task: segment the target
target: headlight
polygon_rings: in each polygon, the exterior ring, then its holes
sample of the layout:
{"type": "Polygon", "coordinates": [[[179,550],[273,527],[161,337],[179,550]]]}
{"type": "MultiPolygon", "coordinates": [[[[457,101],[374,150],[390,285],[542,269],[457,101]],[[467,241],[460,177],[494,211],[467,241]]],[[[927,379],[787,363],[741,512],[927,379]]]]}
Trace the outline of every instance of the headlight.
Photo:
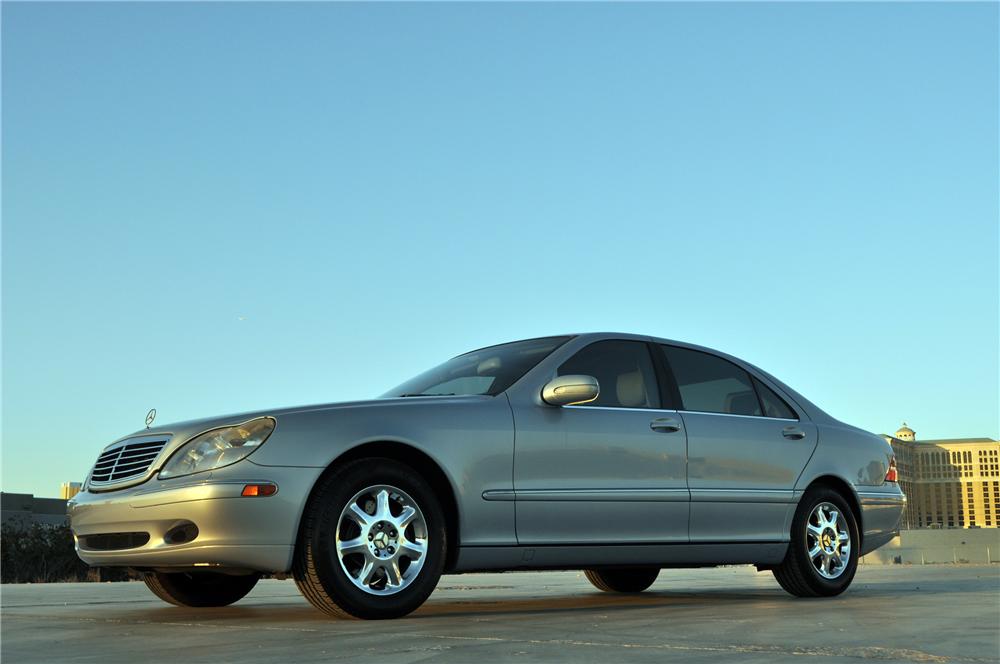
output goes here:
{"type": "Polygon", "coordinates": [[[209,431],[198,436],[186,443],[173,454],[159,473],[159,479],[171,478],[211,470],[232,464],[248,456],[264,443],[275,427],[275,419],[264,417],[238,425],[209,431]]]}

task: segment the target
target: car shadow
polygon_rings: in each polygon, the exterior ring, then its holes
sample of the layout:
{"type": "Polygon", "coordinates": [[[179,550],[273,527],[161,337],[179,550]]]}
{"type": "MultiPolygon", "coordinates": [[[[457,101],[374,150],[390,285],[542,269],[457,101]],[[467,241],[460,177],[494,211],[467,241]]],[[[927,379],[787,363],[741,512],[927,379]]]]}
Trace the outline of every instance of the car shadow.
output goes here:
{"type": "MultiPolygon", "coordinates": [[[[444,618],[484,618],[517,615],[547,614],[581,614],[600,613],[611,610],[618,611],[659,609],[670,612],[709,608],[722,604],[745,603],[766,605],[783,604],[796,601],[781,590],[763,590],[747,592],[717,591],[678,592],[674,591],[649,591],[639,594],[616,594],[593,592],[554,595],[545,597],[499,597],[492,599],[433,598],[403,620],[430,620],[444,618]]],[[[211,623],[217,621],[266,621],[272,625],[296,624],[304,628],[321,626],[337,619],[325,615],[304,602],[290,602],[264,603],[259,600],[229,607],[197,609],[166,606],[116,612],[116,618],[146,622],[186,622],[211,623]]]]}
{"type": "MultiPolygon", "coordinates": [[[[519,615],[546,614],[583,615],[607,611],[660,610],[667,616],[673,612],[708,609],[725,604],[756,605],[760,608],[788,610],[812,610],[816,605],[876,598],[893,599],[915,592],[960,594],[965,591],[946,578],[923,577],[917,582],[882,581],[868,582],[859,577],[845,594],[831,598],[794,598],[776,586],[750,589],[708,588],[677,590],[652,590],[637,594],[614,594],[587,590],[526,597],[513,593],[509,596],[503,595],[508,586],[481,587],[468,586],[471,597],[464,599],[460,594],[466,589],[457,587],[445,588],[447,596],[433,596],[422,606],[403,620],[424,620],[442,618],[484,618],[519,615]],[[485,591],[491,591],[490,596],[484,597],[485,591]]],[[[235,620],[265,621],[279,625],[295,624],[311,631],[336,620],[310,606],[295,593],[273,597],[252,597],[231,607],[196,609],[159,605],[108,612],[123,620],[149,622],[178,622],[187,621],[208,623],[235,620]]],[[[1000,579],[994,570],[985,570],[983,578],[1000,579]]]]}
{"type": "Polygon", "coordinates": [[[753,603],[781,601],[780,594],[765,591],[757,592],[694,592],[648,591],[640,594],[585,593],[547,597],[516,598],[489,600],[459,600],[451,599],[428,602],[409,617],[413,619],[422,619],[439,617],[525,615],[540,613],[550,615],[554,613],[579,614],[600,613],[610,610],[660,609],[669,612],[690,610],[694,608],[703,608],[722,603],[753,603]]]}

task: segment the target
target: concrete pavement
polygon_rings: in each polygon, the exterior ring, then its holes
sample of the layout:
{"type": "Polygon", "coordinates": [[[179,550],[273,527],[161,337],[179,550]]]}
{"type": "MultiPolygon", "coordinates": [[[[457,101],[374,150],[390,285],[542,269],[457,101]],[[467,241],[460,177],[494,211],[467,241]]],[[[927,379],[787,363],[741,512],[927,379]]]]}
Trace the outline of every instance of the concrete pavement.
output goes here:
{"type": "Polygon", "coordinates": [[[67,662],[133,663],[316,662],[587,662],[632,661],[843,662],[863,660],[926,662],[1000,662],[1000,566],[862,566],[852,588],[838,599],[800,600],[784,594],[770,575],[745,567],[692,570],[664,570],[652,588],[638,596],[619,596],[598,592],[577,572],[482,574],[444,577],[427,604],[405,620],[370,622],[328,619],[302,600],[292,581],[263,580],[245,600],[224,609],[183,609],[162,604],[140,583],[9,585],[0,587],[0,651],[4,664],[67,662]]]}

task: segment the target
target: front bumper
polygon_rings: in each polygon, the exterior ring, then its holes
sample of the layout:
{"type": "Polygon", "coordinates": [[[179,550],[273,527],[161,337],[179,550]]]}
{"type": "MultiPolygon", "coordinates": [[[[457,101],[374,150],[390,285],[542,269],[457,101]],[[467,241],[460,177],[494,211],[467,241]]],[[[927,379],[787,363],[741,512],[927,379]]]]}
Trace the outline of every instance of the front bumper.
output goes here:
{"type": "Polygon", "coordinates": [[[861,508],[863,533],[862,540],[861,555],[865,555],[886,544],[899,534],[899,523],[906,504],[906,497],[897,484],[887,483],[879,487],[866,487],[857,491],[861,508]]]}
{"type": "Polygon", "coordinates": [[[301,513],[311,489],[322,468],[264,467],[245,460],[216,471],[168,480],[152,479],[143,484],[117,491],[95,493],[87,491],[79,493],[69,502],[68,511],[79,557],[91,566],[124,566],[142,568],[176,568],[211,567],[278,573],[289,572],[301,513]],[[133,548],[97,549],[88,547],[88,536],[146,532],[148,542],[133,548]],[[243,485],[264,482],[276,483],[279,492],[268,497],[241,497],[243,485]],[[197,537],[185,543],[172,543],[165,538],[170,530],[189,523],[197,527],[197,537]]]}

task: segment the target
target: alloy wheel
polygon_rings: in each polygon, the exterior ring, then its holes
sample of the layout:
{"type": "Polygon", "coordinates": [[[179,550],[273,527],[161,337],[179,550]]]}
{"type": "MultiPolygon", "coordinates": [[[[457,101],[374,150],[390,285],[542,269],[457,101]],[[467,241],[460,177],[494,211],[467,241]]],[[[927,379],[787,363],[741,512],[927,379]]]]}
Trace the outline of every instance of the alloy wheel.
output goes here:
{"type": "Polygon", "coordinates": [[[350,581],[364,592],[375,595],[392,595],[409,586],[418,576],[426,558],[428,543],[428,530],[424,516],[418,504],[404,491],[390,485],[376,485],[361,490],[347,503],[340,515],[336,535],[335,550],[340,564],[350,581]]]}
{"type": "Polygon", "coordinates": [[[825,579],[835,579],[841,576],[847,568],[851,554],[851,538],[848,523],[844,515],[840,513],[839,508],[828,502],[822,502],[815,507],[810,515],[805,530],[807,555],[816,572],[825,579]]]}

